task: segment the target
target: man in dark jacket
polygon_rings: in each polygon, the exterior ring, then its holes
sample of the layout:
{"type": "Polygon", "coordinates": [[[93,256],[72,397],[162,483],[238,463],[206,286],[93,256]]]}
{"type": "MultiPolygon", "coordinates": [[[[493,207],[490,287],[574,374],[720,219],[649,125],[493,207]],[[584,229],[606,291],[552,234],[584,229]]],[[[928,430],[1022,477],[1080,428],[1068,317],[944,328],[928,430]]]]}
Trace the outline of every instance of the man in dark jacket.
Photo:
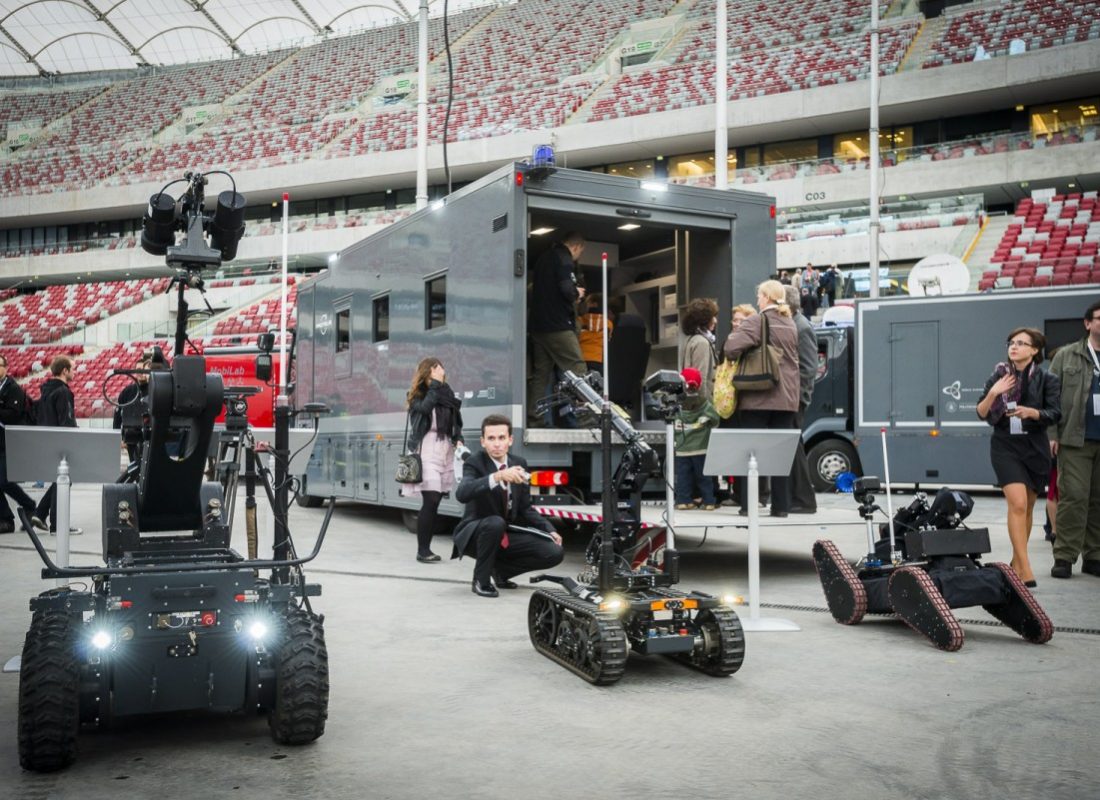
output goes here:
{"type": "MultiPolygon", "coordinates": [[[[817,371],[818,353],[817,340],[812,324],[800,310],[800,292],[793,287],[785,287],[787,298],[798,333],[799,383],[799,405],[795,420],[796,425],[801,431],[805,413],[811,402],[817,371]]],[[[791,498],[791,513],[816,513],[816,497],[804,444],[800,439],[797,446],[790,476],[791,498]]]]}
{"type": "Polygon", "coordinates": [[[1078,556],[1083,556],[1081,572],[1100,577],[1100,300],[1087,307],[1084,316],[1085,336],[1076,342],[1062,346],[1052,360],[1050,372],[1061,381],[1061,416],[1056,427],[1049,428],[1052,454],[1058,457],[1058,491],[1057,532],[1053,550],[1054,564],[1050,572],[1053,578],[1069,579],[1078,556]]]}
{"type": "Polygon", "coordinates": [[[14,516],[3,494],[9,496],[32,515],[36,507],[33,501],[18,484],[8,481],[6,463],[6,443],[3,425],[22,425],[27,423],[25,417],[26,397],[18,383],[7,374],[8,366],[6,357],[0,353],[0,533],[12,533],[16,528],[14,516]]]}
{"type": "Polygon", "coordinates": [[[585,240],[580,233],[570,233],[538,259],[534,267],[533,290],[528,325],[532,350],[532,365],[527,388],[528,404],[527,423],[529,427],[540,427],[544,421],[535,411],[535,403],[547,393],[555,367],[559,370],[570,370],[579,375],[587,372],[576,330],[576,304],[584,297],[585,289],[577,285],[574,267],[585,247],[585,240]]]}
{"type": "Polygon", "coordinates": [[[483,597],[498,597],[498,589],[514,589],[518,586],[510,578],[523,572],[548,569],[560,563],[563,557],[561,539],[547,520],[532,507],[525,460],[509,454],[513,439],[511,420],[504,415],[492,414],[485,417],[481,426],[482,451],[472,455],[465,461],[462,480],[456,489],[456,499],[465,504],[464,516],[455,529],[452,559],[470,555],[476,558],[471,591],[483,597]],[[520,526],[528,531],[509,529],[509,525],[520,526]]]}
{"type": "MultiPolygon", "coordinates": [[[[39,425],[54,427],[77,427],[75,415],[75,398],[69,386],[74,370],[72,361],[67,356],[56,356],[50,364],[51,377],[43,383],[40,398],[37,405],[39,425]]],[[[46,529],[44,520],[48,512],[50,532],[56,532],[56,483],[51,485],[40,501],[32,520],[37,528],[46,529]]],[[[78,533],[82,531],[74,528],[69,532],[78,533]]]]}

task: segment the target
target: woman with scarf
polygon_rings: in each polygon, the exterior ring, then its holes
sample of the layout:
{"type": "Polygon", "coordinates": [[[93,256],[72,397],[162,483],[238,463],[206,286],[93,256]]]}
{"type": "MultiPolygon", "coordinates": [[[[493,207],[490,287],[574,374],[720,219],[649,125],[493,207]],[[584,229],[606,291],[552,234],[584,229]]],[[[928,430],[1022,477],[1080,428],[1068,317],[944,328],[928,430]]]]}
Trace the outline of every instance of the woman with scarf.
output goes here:
{"type": "Polygon", "coordinates": [[[681,329],[686,338],[684,344],[681,369],[693,368],[699,371],[702,381],[700,393],[706,401],[713,400],[714,373],[717,362],[717,355],[715,347],[715,330],[717,323],[718,304],[710,298],[696,298],[689,302],[682,318],[681,329]]]}
{"type": "Polygon", "coordinates": [[[435,530],[438,508],[443,494],[450,491],[455,484],[454,459],[455,448],[463,443],[462,436],[463,423],[460,411],[461,401],[446,382],[446,372],[439,358],[429,357],[420,361],[407,396],[409,420],[409,434],[405,452],[420,454],[422,463],[422,482],[403,486],[402,493],[407,496],[420,495],[423,499],[417,522],[417,561],[424,563],[438,562],[442,559],[431,551],[431,540],[435,530]]]}
{"type": "Polygon", "coordinates": [[[1008,510],[1007,527],[1013,551],[1012,568],[1029,588],[1036,585],[1027,550],[1032,524],[1033,509],[1039,492],[1044,489],[1051,470],[1051,458],[1047,427],[1060,420],[1060,383],[1057,377],[1040,368],[1046,338],[1038,330],[1020,326],[1008,336],[1008,361],[998,363],[986,384],[977,409],[978,416],[994,427],[991,445],[991,460],[997,479],[1006,499],[1008,510]]]}

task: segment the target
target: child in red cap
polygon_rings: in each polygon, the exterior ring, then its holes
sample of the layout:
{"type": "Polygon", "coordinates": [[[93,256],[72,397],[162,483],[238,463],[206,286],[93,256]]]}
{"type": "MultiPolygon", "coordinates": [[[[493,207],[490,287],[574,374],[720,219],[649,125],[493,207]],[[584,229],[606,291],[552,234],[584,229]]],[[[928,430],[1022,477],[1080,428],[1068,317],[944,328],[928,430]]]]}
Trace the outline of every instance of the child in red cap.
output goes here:
{"type": "Polygon", "coordinates": [[[681,409],[674,422],[675,478],[675,506],[677,510],[687,510],[697,508],[692,497],[701,496],[703,510],[713,510],[717,508],[713,478],[702,473],[711,429],[719,424],[719,416],[710,401],[700,392],[702,377],[698,369],[687,367],[681,373],[685,388],[681,409]]]}

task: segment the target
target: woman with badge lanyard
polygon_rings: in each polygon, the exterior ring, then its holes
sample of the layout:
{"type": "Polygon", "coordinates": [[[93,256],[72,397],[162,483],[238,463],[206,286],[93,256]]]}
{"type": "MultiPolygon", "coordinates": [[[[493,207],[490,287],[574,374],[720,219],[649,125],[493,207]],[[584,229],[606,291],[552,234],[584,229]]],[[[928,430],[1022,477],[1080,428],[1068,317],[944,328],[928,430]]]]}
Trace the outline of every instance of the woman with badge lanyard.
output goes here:
{"type": "Polygon", "coordinates": [[[1047,428],[1060,420],[1060,383],[1057,377],[1040,368],[1045,340],[1041,332],[1021,326],[1008,336],[1008,362],[999,362],[985,385],[976,413],[994,427],[991,443],[991,462],[1008,506],[1007,526],[1013,551],[1011,566],[1028,587],[1036,585],[1027,550],[1032,524],[1033,509],[1039,492],[1044,489],[1051,470],[1051,458],[1047,428]]]}

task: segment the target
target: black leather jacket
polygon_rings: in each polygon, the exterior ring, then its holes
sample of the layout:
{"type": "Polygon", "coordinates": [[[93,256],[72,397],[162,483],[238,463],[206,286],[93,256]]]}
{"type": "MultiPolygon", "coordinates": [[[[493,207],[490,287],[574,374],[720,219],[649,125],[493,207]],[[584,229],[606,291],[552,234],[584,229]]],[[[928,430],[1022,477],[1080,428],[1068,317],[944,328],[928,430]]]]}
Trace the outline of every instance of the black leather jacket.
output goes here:
{"type": "MultiPolygon", "coordinates": [[[[421,397],[412,401],[409,407],[409,432],[406,444],[407,452],[417,452],[424,437],[431,428],[433,415],[440,398],[440,390],[443,385],[434,380],[429,383],[428,391],[421,397]]],[[[452,426],[450,433],[450,439],[453,445],[462,440],[463,423],[460,411],[456,408],[453,413],[452,426]]]]}
{"type": "MultiPolygon", "coordinates": [[[[1049,426],[1057,424],[1061,417],[1060,397],[1061,393],[1061,384],[1058,377],[1038,366],[1033,372],[1028,384],[1026,396],[1022,404],[1038,410],[1040,415],[1038,420],[1025,419],[1021,422],[1025,433],[1039,433],[1045,431],[1049,426]]],[[[1006,414],[997,423],[989,422],[995,429],[1007,433],[1009,429],[1009,419],[1006,414]]],[[[982,396],[984,398],[998,379],[995,371],[986,382],[982,396]]]]}

